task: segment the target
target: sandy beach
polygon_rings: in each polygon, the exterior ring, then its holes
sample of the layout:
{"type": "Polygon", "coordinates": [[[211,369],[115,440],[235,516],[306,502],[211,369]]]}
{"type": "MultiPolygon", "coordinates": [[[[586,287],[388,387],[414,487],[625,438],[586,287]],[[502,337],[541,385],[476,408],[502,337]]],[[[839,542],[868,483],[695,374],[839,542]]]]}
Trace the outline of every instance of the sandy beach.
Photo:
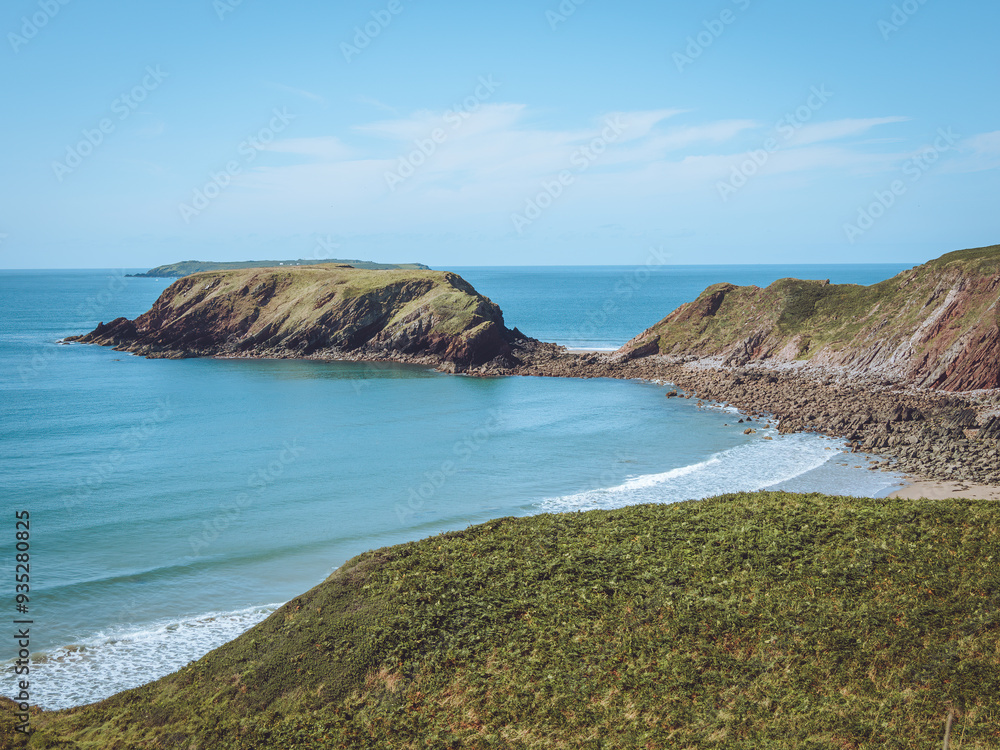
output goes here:
{"type": "Polygon", "coordinates": [[[1000,487],[962,482],[956,482],[911,478],[907,478],[907,485],[890,494],[889,497],[909,499],[917,499],[924,498],[934,500],[941,500],[957,498],[968,499],[1000,500],[1000,487]]]}

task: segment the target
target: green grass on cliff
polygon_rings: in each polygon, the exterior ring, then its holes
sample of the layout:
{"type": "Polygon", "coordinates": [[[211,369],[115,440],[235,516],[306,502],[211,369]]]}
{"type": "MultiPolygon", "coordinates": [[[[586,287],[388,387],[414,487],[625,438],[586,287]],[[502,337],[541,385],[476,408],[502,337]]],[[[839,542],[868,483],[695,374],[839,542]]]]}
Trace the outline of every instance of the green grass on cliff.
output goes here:
{"type": "Polygon", "coordinates": [[[950,266],[959,265],[977,272],[988,274],[1000,273],[1000,245],[950,252],[926,264],[933,268],[946,268],[950,266]]]}
{"type": "MultiPolygon", "coordinates": [[[[883,308],[889,315],[898,316],[899,310],[891,306],[897,291],[891,280],[867,287],[858,285],[831,285],[821,281],[792,279],[781,279],[766,287],[731,287],[716,314],[701,321],[694,320],[680,326],[671,316],[653,328],[650,333],[659,337],[661,352],[672,352],[675,347],[721,349],[745,338],[754,330],[773,330],[783,336],[802,335],[809,341],[800,354],[804,356],[827,345],[837,346],[855,343],[855,337],[872,324],[872,319],[883,308]]],[[[708,296],[711,290],[706,290],[702,297],[708,296]]],[[[913,314],[914,323],[919,307],[913,314]]]]}
{"type": "Polygon", "coordinates": [[[717,354],[761,331],[768,335],[767,346],[777,350],[801,336],[794,357],[806,360],[824,348],[836,352],[853,347],[869,346],[890,340],[901,344],[910,338],[933,311],[945,301],[945,295],[959,276],[976,283],[979,287],[964,298],[965,308],[956,329],[937,333],[949,342],[980,324],[997,297],[990,284],[981,282],[1000,273],[1000,245],[953,252],[872,286],[830,284],[820,281],[781,279],[767,287],[715,285],[705,290],[693,304],[682,307],[629,344],[635,348],[656,340],[661,353],[717,354]],[[707,300],[722,291],[725,296],[712,315],[693,314],[705,307],[707,300]]]}
{"type": "MultiPolygon", "coordinates": [[[[638,506],[615,511],[500,519],[459,532],[363,554],[240,638],[170,677],[87,708],[35,717],[31,748],[219,748],[717,748],[731,750],[802,748],[940,748],[947,713],[956,711],[952,750],[1000,748],[1000,504],[975,501],[865,500],[782,493],[746,493],[668,506],[638,506]]],[[[10,747],[10,723],[0,723],[0,743],[10,747]]]]}
{"type": "Polygon", "coordinates": [[[331,326],[351,324],[350,315],[344,317],[343,307],[352,304],[366,305],[370,311],[387,313],[386,327],[401,324],[425,308],[434,313],[435,322],[434,332],[446,335],[469,334],[484,322],[482,306],[484,299],[464,280],[452,273],[427,270],[374,270],[321,266],[208,271],[180,279],[161,296],[172,310],[188,314],[200,305],[223,299],[232,319],[253,321],[248,330],[251,334],[266,329],[273,333],[291,333],[310,330],[324,320],[331,326]]]}

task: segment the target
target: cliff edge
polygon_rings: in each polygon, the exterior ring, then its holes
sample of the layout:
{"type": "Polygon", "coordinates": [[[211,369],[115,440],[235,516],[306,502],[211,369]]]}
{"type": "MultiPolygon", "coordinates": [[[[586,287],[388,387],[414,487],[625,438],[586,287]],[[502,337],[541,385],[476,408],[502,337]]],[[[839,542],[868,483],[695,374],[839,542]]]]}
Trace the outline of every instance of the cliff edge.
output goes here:
{"type": "Polygon", "coordinates": [[[708,287],[695,301],[686,304],[626,344],[619,353],[629,360],[657,354],[718,358],[725,367],[766,360],[772,363],[804,362],[807,366],[844,368],[848,373],[948,391],[1000,388],[1000,337],[997,302],[1000,291],[1000,246],[952,252],[873,286],[833,285],[826,281],[778,280],[766,288],[721,283],[708,287]]]}
{"type": "Polygon", "coordinates": [[[510,344],[522,335],[505,327],[501,309],[454,273],[416,270],[367,270],[325,265],[316,266],[215,271],[183,277],[166,289],[150,310],[132,321],[122,317],[99,326],[91,333],[66,340],[110,346],[147,357],[171,358],[211,356],[372,358],[434,363],[458,370],[474,367],[510,354],[510,344]]]}

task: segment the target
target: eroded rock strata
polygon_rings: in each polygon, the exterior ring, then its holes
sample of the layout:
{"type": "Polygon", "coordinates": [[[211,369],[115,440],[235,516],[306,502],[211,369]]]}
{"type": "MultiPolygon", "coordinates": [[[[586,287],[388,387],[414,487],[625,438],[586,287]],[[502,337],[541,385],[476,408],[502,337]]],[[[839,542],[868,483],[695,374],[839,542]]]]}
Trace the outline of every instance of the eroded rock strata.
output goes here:
{"type": "Polygon", "coordinates": [[[997,298],[1000,293],[1000,246],[953,252],[872,286],[832,285],[826,281],[778,280],[766,288],[719,283],[708,288],[693,302],[683,305],[621,349],[628,358],[660,354],[717,358],[721,365],[735,366],[764,361],[773,364],[796,363],[821,374],[836,369],[851,375],[950,391],[1000,388],[1000,343],[997,298]]]}

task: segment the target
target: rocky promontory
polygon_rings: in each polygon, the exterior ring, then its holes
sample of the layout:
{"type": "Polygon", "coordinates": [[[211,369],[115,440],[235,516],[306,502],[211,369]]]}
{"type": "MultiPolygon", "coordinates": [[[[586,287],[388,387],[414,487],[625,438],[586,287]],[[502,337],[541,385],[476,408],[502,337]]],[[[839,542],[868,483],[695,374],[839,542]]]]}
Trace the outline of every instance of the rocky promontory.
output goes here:
{"type": "Polygon", "coordinates": [[[176,358],[199,356],[262,357],[312,357],[338,359],[386,359],[432,364],[457,372],[495,360],[504,365],[517,364],[507,358],[521,334],[506,328],[500,308],[454,273],[418,270],[365,270],[342,266],[315,266],[216,271],[183,277],[166,289],[150,310],[132,321],[122,317],[100,325],[91,333],[65,340],[110,346],[147,357],[176,358]]]}

